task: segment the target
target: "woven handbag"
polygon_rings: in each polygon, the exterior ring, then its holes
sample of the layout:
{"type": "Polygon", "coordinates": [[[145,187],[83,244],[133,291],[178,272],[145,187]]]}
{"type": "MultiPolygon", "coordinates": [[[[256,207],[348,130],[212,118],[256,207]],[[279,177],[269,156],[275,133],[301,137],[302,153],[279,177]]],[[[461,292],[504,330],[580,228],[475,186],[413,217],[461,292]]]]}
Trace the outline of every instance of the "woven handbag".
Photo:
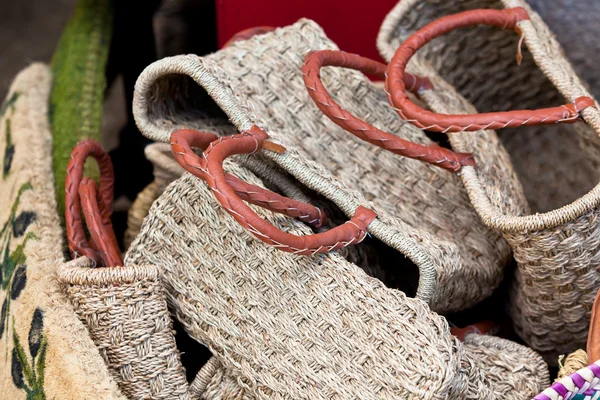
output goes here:
{"type": "MultiPolygon", "coordinates": [[[[471,306],[490,295],[502,279],[504,267],[510,260],[510,250],[500,235],[486,228],[473,210],[458,177],[431,164],[396,156],[362,142],[328,120],[312,102],[304,86],[302,72],[303,57],[311,50],[336,48],[317,25],[306,19],[294,25],[232,44],[227,48],[207,57],[185,56],[164,59],[147,67],[137,82],[134,101],[134,114],[139,128],[147,137],[163,142],[168,141],[170,133],[177,128],[192,128],[211,132],[204,122],[208,115],[221,114],[225,124],[228,117],[240,132],[249,132],[253,126],[263,127],[271,138],[266,143],[278,143],[271,150],[255,147],[251,138],[246,152],[258,151],[258,155],[246,157],[267,160],[291,175],[303,186],[327,198],[349,217],[354,217],[360,206],[375,211],[377,218],[368,224],[368,234],[391,248],[385,269],[396,272],[398,276],[418,275],[417,296],[439,311],[460,310],[471,306]],[[225,113],[215,109],[215,101],[225,113]]],[[[400,137],[422,145],[403,147],[408,144],[402,139],[398,152],[416,157],[435,154],[429,161],[454,170],[460,165],[460,156],[438,147],[420,130],[400,120],[386,104],[385,93],[377,88],[364,76],[352,71],[333,69],[324,73],[323,80],[350,109],[377,125],[393,131],[400,137]]],[[[314,248],[293,250],[309,253],[330,248],[334,243],[321,243],[314,248]]],[[[345,243],[357,243],[352,237],[342,237],[345,243]]]]}
{"type": "Polygon", "coordinates": [[[88,139],[78,143],[72,151],[65,181],[65,210],[66,228],[69,247],[75,259],[60,268],[59,277],[77,314],[88,329],[91,337],[122,392],[130,399],[188,399],[188,386],[175,342],[174,333],[164,293],[159,280],[159,269],[155,266],[124,266],[111,223],[114,178],[110,159],[97,142],[88,139]],[[88,157],[94,157],[101,173],[99,188],[94,181],[84,176],[84,166],[88,157]],[[81,214],[83,214],[90,236],[87,240],[81,214]]]}
{"type": "Polygon", "coordinates": [[[0,157],[2,168],[0,179],[0,217],[3,225],[0,231],[2,259],[0,270],[0,300],[2,304],[0,318],[0,396],[4,399],[124,399],[83,324],[79,320],[56,278],[58,272],[64,262],[63,241],[64,234],[58,214],[52,174],[52,137],[48,119],[52,76],[49,66],[34,63],[16,77],[0,110],[0,157]]]}
{"type": "MultiPolygon", "coordinates": [[[[224,392],[247,398],[319,398],[528,399],[548,384],[547,368],[539,355],[524,347],[496,337],[468,334],[463,344],[451,335],[446,321],[428,308],[423,301],[406,297],[402,292],[390,289],[335,252],[305,256],[284,252],[253,238],[220,203],[206,183],[188,172],[168,186],[152,206],[139,234],[126,254],[125,264],[160,266],[169,302],[177,318],[191,336],[211,349],[214,357],[201,372],[195,383],[218,398],[225,398],[224,392]]],[[[201,170],[190,166],[202,160],[191,152],[190,145],[206,148],[206,141],[185,141],[187,130],[174,133],[173,150],[194,173],[208,179],[201,170]]],[[[299,221],[252,206],[254,212],[269,223],[290,234],[307,235],[313,231],[299,221]]],[[[260,187],[263,183],[246,169],[228,160],[225,165],[228,172],[249,184],[260,187]]],[[[227,140],[219,140],[203,156],[220,163],[216,147],[227,140]]]]}
{"type": "MultiPolygon", "coordinates": [[[[562,54],[561,49],[539,17],[522,2],[513,0],[452,2],[416,1],[401,1],[388,16],[379,35],[379,48],[389,60],[394,54],[395,46],[413,34],[419,48],[429,41],[431,31],[441,26],[439,20],[417,34],[415,29],[449,13],[468,10],[458,17],[447,17],[441,22],[445,35],[433,40],[412,58],[408,71],[429,77],[429,72],[442,75],[481,110],[497,111],[514,108],[531,110],[546,107],[546,110],[451,117],[454,125],[440,130],[462,132],[449,134],[453,149],[474,152],[478,168],[463,167],[462,178],[475,208],[485,223],[501,232],[513,249],[518,266],[513,282],[510,311],[518,333],[533,348],[541,352],[549,362],[556,363],[558,355],[568,353],[585,345],[592,304],[600,283],[599,271],[598,210],[600,186],[592,187],[598,180],[597,166],[600,125],[600,118],[595,103],[562,54]],[[516,166],[534,213],[519,213],[506,209],[505,203],[519,194],[504,180],[510,165],[489,148],[500,149],[500,143],[489,143],[489,132],[470,132],[485,127],[490,128],[519,127],[519,129],[503,129],[501,136],[516,166]],[[568,104],[554,108],[554,121],[563,123],[529,127],[530,123],[551,122],[549,107],[562,103],[568,104]],[[472,7],[485,7],[489,10],[467,12],[472,7]],[[457,26],[469,26],[469,30],[451,31],[457,26]],[[453,63],[452,59],[465,60],[463,64],[453,63]],[[521,64],[513,62],[516,53],[521,64]],[[499,13],[488,8],[501,9],[499,13]]],[[[435,90],[424,90],[419,96],[434,112],[449,114],[468,114],[474,111],[455,90],[443,81],[432,79],[435,90]]],[[[421,117],[406,116],[418,125],[421,117]]],[[[439,123],[443,119],[433,115],[439,123]]]]}
{"type": "Polygon", "coordinates": [[[180,177],[184,170],[174,159],[171,155],[170,145],[162,143],[153,143],[145,147],[144,153],[147,159],[152,163],[153,167],[154,180],[140,192],[128,211],[127,226],[124,236],[124,242],[125,248],[128,248],[132,242],[139,233],[143,220],[146,216],[152,204],[160,195],[169,183],[180,177]]]}

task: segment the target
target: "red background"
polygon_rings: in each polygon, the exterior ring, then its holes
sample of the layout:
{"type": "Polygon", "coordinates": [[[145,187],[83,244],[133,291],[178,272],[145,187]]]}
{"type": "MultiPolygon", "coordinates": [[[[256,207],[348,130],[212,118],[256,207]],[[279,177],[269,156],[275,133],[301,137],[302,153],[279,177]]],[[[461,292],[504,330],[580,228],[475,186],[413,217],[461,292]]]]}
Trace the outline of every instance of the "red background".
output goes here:
{"type": "Polygon", "coordinates": [[[324,30],[328,37],[334,41],[342,50],[370,58],[380,59],[376,46],[376,37],[385,16],[399,0],[254,0],[253,0],[217,0],[218,43],[220,48],[236,33],[244,29],[259,26],[270,26],[279,27],[292,24],[303,17],[316,21],[324,30]]]}

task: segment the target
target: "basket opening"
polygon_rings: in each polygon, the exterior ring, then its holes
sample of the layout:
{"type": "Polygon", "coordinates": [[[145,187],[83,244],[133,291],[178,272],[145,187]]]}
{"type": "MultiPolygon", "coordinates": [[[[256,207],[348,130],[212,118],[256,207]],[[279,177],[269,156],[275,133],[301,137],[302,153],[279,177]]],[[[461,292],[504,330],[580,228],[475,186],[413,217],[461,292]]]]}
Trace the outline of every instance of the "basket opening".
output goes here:
{"type": "MultiPolygon", "coordinates": [[[[409,258],[383,242],[372,236],[367,236],[360,244],[337,250],[342,256],[362,269],[370,276],[379,279],[388,287],[402,291],[409,297],[415,297],[419,280],[419,269],[409,258]]],[[[349,219],[334,203],[315,192],[303,187],[303,191],[310,197],[312,203],[325,211],[328,217],[328,224],[323,230],[342,224],[349,219]]]]}
{"type": "MultiPolygon", "coordinates": [[[[418,52],[418,57],[429,62],[436,71],[481,112],[490,112],[551,107],[566,103],[565,99],[538,67],[526,45],[522,46],[523,59],[521,65],[517,65],[515,59],[519,38],[515,32],[486,26],[478,26],[459,29],[432,41],[418,52]]],[[[559,125],[499,130],[498,135],[510,155],[533,213],[550,211],[570,203],[591,190],[600,181],[600,176],[594,162],[581,153],[581,139],[596,140],[592,129],[579,121],[573,125],[559,125]]],[[[395,33],[397,43],[428,23],[443,16],[477,8],[498,9],[504,8],[500,0],[473,0],[459,1],[419,0],[400,20],[395,33]]]]}
{"type": "Polygon", "coordinates": [[[193,81],[189,76],[180,74],[170,74],[158,78],[153,84],[148,99],[148,119],[163,125],[169,130],[184,127],[211,131],[221,135],[237,133],[234,127],[230,124],[227,116],[206,91],[202,86],[193,81]]]}

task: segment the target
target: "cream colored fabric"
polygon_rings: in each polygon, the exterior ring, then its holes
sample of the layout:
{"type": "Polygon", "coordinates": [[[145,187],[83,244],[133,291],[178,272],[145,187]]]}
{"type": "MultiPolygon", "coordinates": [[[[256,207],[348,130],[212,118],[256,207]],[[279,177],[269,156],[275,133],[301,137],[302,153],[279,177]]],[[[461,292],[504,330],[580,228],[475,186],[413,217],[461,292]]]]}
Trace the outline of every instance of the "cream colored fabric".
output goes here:
{"type": "Polygon", "coordinates": [[[0,396],[4,399],[26,399],[28,389],[34,398],[61,399],[123,399],[85,328],[75,314],[62,291],[56,277],[57,270],[63,262],[63,234],[57,214],[52,174],[51,139],[48,118],[48,102],[51,85],[51,73],[47,65],[33,64],[18,75],[12,85],[0,114],[0,158],[2,169],[0,173],[0,221],[7,224],[2,234],[2,285],[0,289],[0,300],[3,304],[0,325],[2,336],[0,342],[0,396]],[[24,359],[19,357],[15,346],[18,339],[24,359]],[[11,244],[5,252],[8,236],[11,244]]]}

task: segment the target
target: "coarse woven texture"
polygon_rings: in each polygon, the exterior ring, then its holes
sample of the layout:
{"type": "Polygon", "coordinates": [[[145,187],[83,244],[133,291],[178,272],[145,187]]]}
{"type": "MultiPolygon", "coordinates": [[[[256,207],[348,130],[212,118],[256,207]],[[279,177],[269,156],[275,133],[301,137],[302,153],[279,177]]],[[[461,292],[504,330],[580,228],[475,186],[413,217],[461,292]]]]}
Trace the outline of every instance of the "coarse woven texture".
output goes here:
{"type": "Polygon", "coordinates": [[[57,212],[52,169],[52,140],[48,118],[48,112],[52,75],[49,67],[42,64],[34,64],[24,70],[15,78],[6,100],[0,109],[0,157],[2,168],[0,183],[1,258],[0,265],[0,300],[2,304],[0,316],[0,395],[3,399],[124,399],[84,326],[75,313],[56,278],[57,271],[64,261],[63,251],[64,239],[57,212]]]}
{"type": "MultiPolygon", "coordinates": [[[[154,181],[138,194],[128,213],[128,224],[124,240],[127,249],[140,231],[143,220],[147,215],[152,204],[162,193],[167,185],[182,175],[184,170],[172,156],[170,144],[158,142],[148,145],[145,150],[146,157],[153,165],[154,181]]],[[[250,157],[236,157],[236,161],[260,177],[267,187],[288,197],[310,204],[314,204],[327,214],[327,222],[316,231],[323,231],[344,223],[346,219],[345,215],[331,202],[307,193],[299,183],[271,162],[265,159],[250,157]]],[[[407,280],[406,272],[390,271],[382,264],[380,255],[372,240],[368,240],[359,246],[350,246],[340,249],[339,253],[349,261],[359,266],[371,276],[380,279],[389,285],[400,286],[402,282],[407,280]]],[[[233,134],[236,129],[230,125],[220,127],[214,126],[210,130],[224,134],[228,133],[233,134]]]]}
{"type": "MultiPolygon", "coordinates": [[[[226,113],[238,130],[243,131],[254,125],[264,128],[274,141],[281,143],[288,150],[282,155],[265,150],[259,155],[273,161],[307,187],[335,203],[349,218],[360,205],[374,209],[379,216],[367,227],[370,234],[406,256],[419,267],[418,296],[438,311],[449,311],[467,308],[489,296],[501,281],[504,268],[510,259],[509,247],[499,234],[485,227],[471,206],[459,178],[449,172],[415,160],[403,158],[360,140],[333,124],[312,102],[303,83],[301,68],[306,54],[312,50],[337,48],[315,23],[308,20],[300,20],[296,24],[240,42],[207,57],[185,56],[164,59],[148,66],[137,81],[133,105],[136,124],[145,135],[158,141],[168,141],[170,133],[177,128],[205,129],[201,112],[207,103],[206,91],[226,113]]],[[[388,105],[384,93],[360,73],[339,68],[327,68],[322,73],[323,80],[340,104],[376,126],[418,143],[433,143],[422,131],[402,121],[388,105]]]]}
{"type": "MultiPolygon", "coordinates": [[[[224,376],[232,375],[240,387],[256,398],[359,398],[480,399],[528,399],[549,381],[547,368],[541,357],[525,347],[497,338],[468,336],[464,345],[450,334],[447,322],[420,300],[406,297],[402,292],[388,288],[336,253],[311,256],[301,256],[283,252],[254,239],[219,205],[205,182],[187,173],[171,184],[153,205],[140,233],[126,254],[126,264],[159,265],[171,309],[190,335],[209,348],[225,370],[224,376]]],[[[257,213],[284,231],[296,234],[310,233],[309,228],[295,220],[254,207],[257,213]]],[[[229,161],[225,169],[248,183],[262,185],[255,175],[229,161]]]]}
{"type": "Polygon", "coordinates": [[[158,266],[132,266],[109,268],[92,268],[92,261],[82,257],[69,264],[65,264],[59,272],[59,278],[63,284],[76,312],[87,327],[93,340],[122,391],[129,399],[188,399],[187,384],[179,353],[176,347],[173,329],[165,297],[158,275],[158,266]]]}
{"type": "Polygon", "coordinates": [[[579,349],[574,352],[570,354],[563,358],[562,359],[562,355],[559,359],[559,364],[560,368],[557,377],[559,380],[585,367],[588,363],[588,359],[586,351],[582,349],[579,349]]]}
{"type": "MultiPolygon", "coordinates": [[[[100,140],[103,101],[105,88],[105,71],[111,39],[113,16],[112,4],[111,0],[79,0],[76,8],[57,46],[52,62],[54,77],[50,102],[51,106],[49,116],[51,123],[53,139],[53,167],[59,215],[64,216],[64,191],[67,167],[71,151],[80,140],[88,138],[100,140]]],[[[85,166],[89,177],[98,177],[98,171],[95,163],[90,163],[85,166]]]]}
{"type": "Polygon", "coordinates": [[[162,143],[153,143],[145,147],[144,151],[147,159],[152,162],[153,168],[154,180],[140,192],[128,211],[127,228],[124,234],[124,242],[125,248],[128,248],[140,231],[143,220],[146,216],[152,204],[159,196],[163,192],[167,185],[179,177],[184,171],[182,167],[175,161],[171,154],[170,145],[162,143]]]}
{"type": "Polygon", "coordinates": [[[600,62],[600,42],[595,39],[598,33],[597,17],[600,13],[600,2],[593,0],[581,0],[574,2],[567,0],[527,0],[528,4],[540,15],[556,36],[577,73],[589,86],[592,93],[596,97],[600,96],[600,74],[596,67],[600,62]]]}
{"type": "MultiPolygon", "coordinates": [[[[512,286],[510,310],[517,331],[527,344],[544,355],[548,362],[555,365],[560,354],[566,354],[585,346],[593,301],[600,285],[600,186],[596,186],[598,179],[600,116],[597,108],[591,107],[581,112],[585,123],[516,129],[504,132],[502,136],[530,201],[534,214],[524,215],[502,206],[517,196],[514,182],[506,179],[508,172],[507,158],[498,158],[504,151],[489,152],[489,146],[502,147],[501,143],[492,143],[485,132],[451,134],[450,141],[455,151],[475,153],[479,168],[463,168],[462,177],[474,207],[486,224],[500,231],[511,245],[518,265],[512,286]]],[[[524,35],[523,60],[520,66],[515,65],[514,59],[519,37],[515,32],[487,27],[474,27],[453,32],[431,42],[412,59],[409,72],[429,76],[429,70],[441,75],[480,110],[532,109],[573,102],[577,97],[590,95],[567,62],[558,44],[539,17],[524,2],[516,0],[473,0],[465,1],[403,0],[387,15],[378,38],[378,46],[382,54],[389,59],[400,41],[419,28],[441,16],[475,8],[497,8],[524,7],[532,19],[520,21],[517,25],[524,35]]],[[[436,80],[433,90],[422,92],[421,96],[433,111],[445,113],[464,113],[466,101],[447,85],[436,80]]]]}

